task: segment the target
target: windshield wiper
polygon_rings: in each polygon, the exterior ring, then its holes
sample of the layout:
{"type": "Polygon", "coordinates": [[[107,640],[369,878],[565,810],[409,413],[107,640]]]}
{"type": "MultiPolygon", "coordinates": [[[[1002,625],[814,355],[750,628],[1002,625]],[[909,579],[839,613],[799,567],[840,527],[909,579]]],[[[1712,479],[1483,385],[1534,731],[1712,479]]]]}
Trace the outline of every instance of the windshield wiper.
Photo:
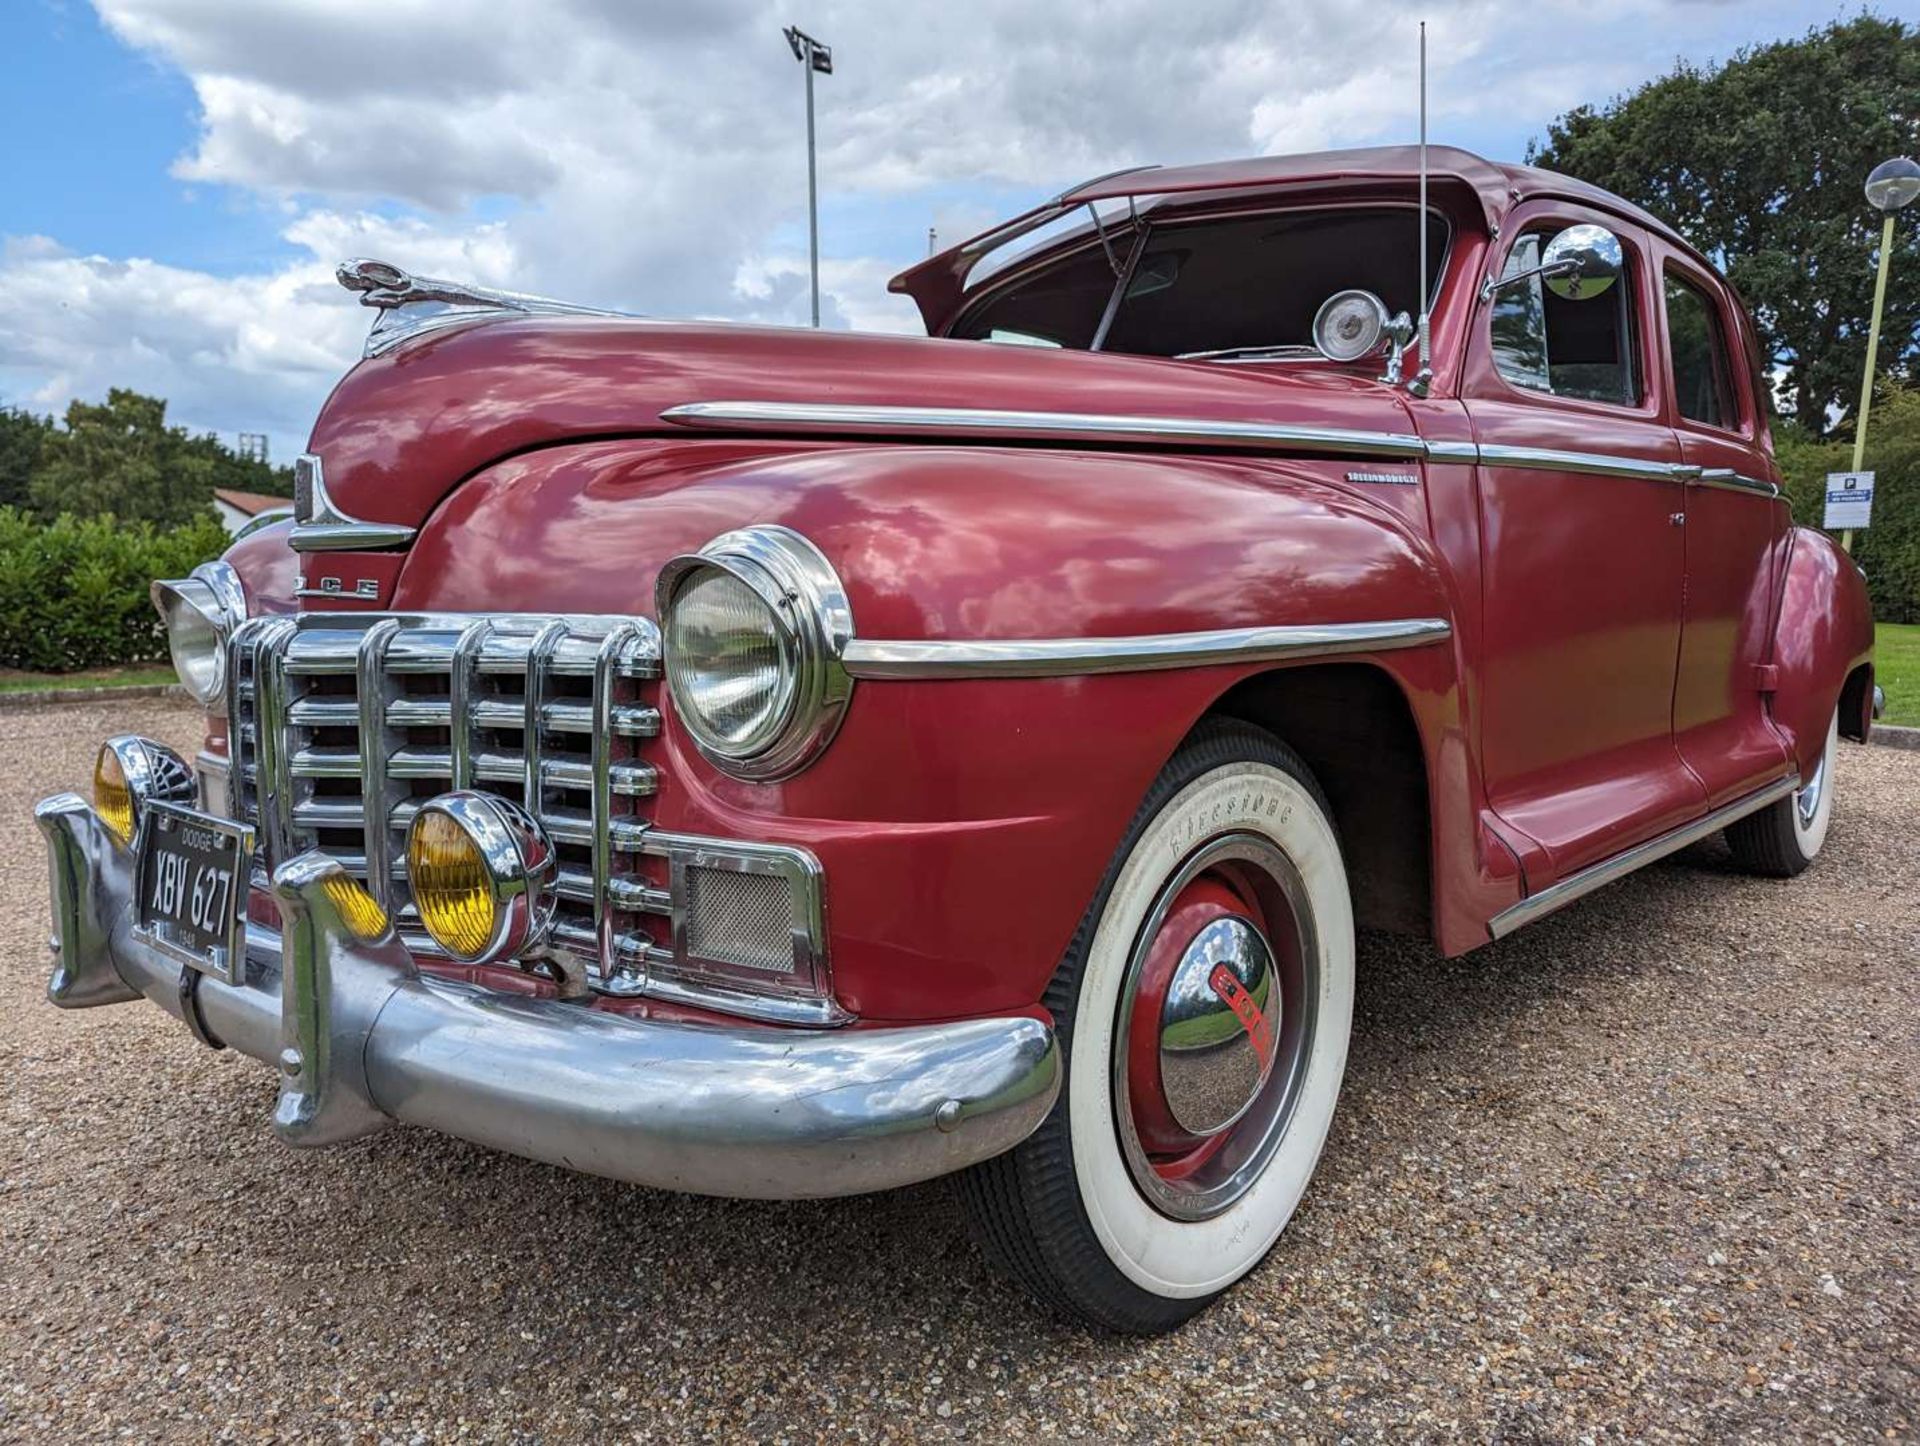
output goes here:
{"type": "Polygon", "coordinates": [[[1186,360],[1280,359],[1319,359],[1323,355],[1316,346],[1297,344],[1267,344],[1185,352],[1174,354],[1171,359],[1186,360]]]}

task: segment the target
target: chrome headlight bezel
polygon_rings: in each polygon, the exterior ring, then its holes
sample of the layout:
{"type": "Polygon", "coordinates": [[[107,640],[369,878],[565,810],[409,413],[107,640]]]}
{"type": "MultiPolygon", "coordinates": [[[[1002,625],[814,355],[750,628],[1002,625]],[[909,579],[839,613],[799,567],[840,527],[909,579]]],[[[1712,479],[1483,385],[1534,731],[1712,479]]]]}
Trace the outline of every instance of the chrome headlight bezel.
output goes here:
{"type": "Polygon", "coordinates": [[[236,570],[221,560],[198,565],[186,579],[154,581],[149,595],[166,628],[170,655],[182,686],[207,712],[224,716],[226,709],[227,644],[236,628],[246,619],[247,609],[244,588],[236,570]],[[183,644],[178,641],[183,629],[176,626],[177,620],[190,626],[197,623],[210,631],[214,643],[206,657],[210,667],[205,683],[195,683],[191,669],[182,666],[183,644]]]}
{"type": "Polygon", "coordinates": [[[841,661],[854,632],[848,595],[832,565],[813,543],[794,530],[779,525],[761,525],[724,533],[696,552],[671,559],[661,570],[656,589],[656,603],[669,693],[680,721],[702,756],[730,775],[752,781],[773,781],[799,772],[819,757],[837,733],[851,696],[852,680],[841,661]],[[742,745],[729,742],[707,726],[699,699],[683,696],[682,678],[672,664],[673,615],[677,599],[708,570],[725,574],[752,591],[769,613],[785,673],[786,695],[776,727],[742,745]]]}

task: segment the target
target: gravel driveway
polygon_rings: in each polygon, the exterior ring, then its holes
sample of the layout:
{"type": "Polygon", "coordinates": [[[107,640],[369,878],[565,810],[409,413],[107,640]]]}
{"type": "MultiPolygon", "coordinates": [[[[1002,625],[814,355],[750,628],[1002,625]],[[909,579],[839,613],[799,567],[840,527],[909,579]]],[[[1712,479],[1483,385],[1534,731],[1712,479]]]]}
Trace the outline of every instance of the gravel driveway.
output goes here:
{"type": "Polygon", "coordinates": [[[1791,885],[1737,878],[1717,840],[1461,961],[1404,942],[1364,939],[1350,1079],[1316,1185],[1282,1243],[1250,1281],[1175,1337],[1151,1342],[1094,1337],[1051,1320],[982,1266],[943,1185],[855,1201],[783,1205],[680,1198],[582,1177],[400,1128],[334,1151],[291,1153],[269,1133],[273,1079],[250,1061],[205,1050],[151,1006],[62,1013],[44,1004],[45,866],[30,804],[56,787],[84,787],[98,739],[134,728],[190,747],[196,719],[179,704],[132,702],[0,712],[0,833],[8,874],[0,930],[0,1439],[523,1439],[729,1437],[1200,1439],[1345,1436],[1862,1438],[1913,1434],[1920,1416],[1920,970],[1920,755],[1843,747],[1835,828],[1815,870],[1791,885]]]}

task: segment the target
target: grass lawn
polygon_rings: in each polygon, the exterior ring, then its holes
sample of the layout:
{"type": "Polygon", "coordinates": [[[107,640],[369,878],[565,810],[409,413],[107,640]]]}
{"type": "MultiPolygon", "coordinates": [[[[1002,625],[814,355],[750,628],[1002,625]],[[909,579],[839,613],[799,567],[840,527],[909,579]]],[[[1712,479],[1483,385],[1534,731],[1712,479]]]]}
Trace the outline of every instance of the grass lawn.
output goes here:
{"type": "Polygon", "coordinates": [[[42,673],[8,669],[0,670],[0,694],[51,689],[109,688],[170,683],[176,680],[174,671],[170,665],[149,664],[120,668],[93,669],[64,674],[42,673]]]}
{"type": "Polygon", "coordinates": [[[1886,711],[1881,723],[1905,726],[1920,726],[1920,624],[1901,625],[1881,623],[1876,626],[1875,659],[1875,681],[1886,693],[1886,711]]]}

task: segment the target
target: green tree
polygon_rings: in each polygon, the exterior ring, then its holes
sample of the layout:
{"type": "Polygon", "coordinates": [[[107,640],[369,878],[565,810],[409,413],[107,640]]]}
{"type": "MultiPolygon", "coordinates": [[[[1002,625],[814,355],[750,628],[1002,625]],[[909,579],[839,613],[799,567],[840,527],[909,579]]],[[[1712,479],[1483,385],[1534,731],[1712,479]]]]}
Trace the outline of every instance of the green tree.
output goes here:
{"type": "Polygon", "coordinates": [[[76,401],[68,405],[64,429],[51,433],[29,481],[28,496],[34,511],[48,522],[65,512],[84,517],[110,513],[127,522],[146,521],[162,527],[176,527],[208,512],[217,469],[202,448],[196,448],[184,430],[165,425],[165,401],[115,387],[103,406],[76,401]]]}
{"type": "MultiPolygon", "coordinates": [[[[1716,71],[1682,63],[1674,72],[1604,106],[1576,108],[1551,123],[1545,143],[1529,147],[1529,161],[1621,194],[1667,222],[1718,264],[1751,303],[1769,366],[1780,373],[1779,399],[1803,428],[1822,434],[1857,403],[1881,217],[1866,205],[1860,186],[1873,166],[1892,155],[1920,153],[1920,28],[1864,14],[1792,41],[1743,50],[1716,71]]],[[[1881,344],[1880,364],[1898,378],[1920,370],[1920,224],[1899,224],[1881,344]]]]}
{"type": "Polygon", "coordinates": [[[53,428],[52,420],[15,408],[0,408],[0,507],[21,507],[27,502],[31,476],[38,466],[53,428]]]}

